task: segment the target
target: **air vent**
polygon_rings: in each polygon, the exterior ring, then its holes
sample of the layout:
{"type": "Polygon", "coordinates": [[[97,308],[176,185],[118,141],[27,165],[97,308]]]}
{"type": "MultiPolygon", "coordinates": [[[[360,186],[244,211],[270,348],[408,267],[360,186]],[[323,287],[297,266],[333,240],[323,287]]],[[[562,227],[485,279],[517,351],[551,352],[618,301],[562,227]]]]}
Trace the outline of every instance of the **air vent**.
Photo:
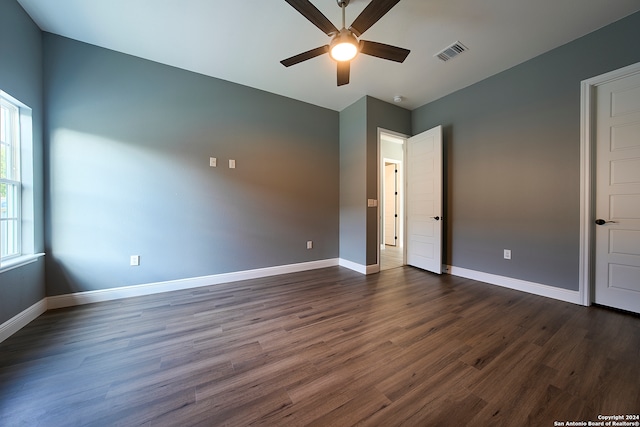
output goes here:
{"type": "Polygon", "coordinates": [[[443,61],[447,61],[459,55],[459,54],[468,50],[468,48],[458,41],[457,41],[433,56],[436,57],[443,61]]]}

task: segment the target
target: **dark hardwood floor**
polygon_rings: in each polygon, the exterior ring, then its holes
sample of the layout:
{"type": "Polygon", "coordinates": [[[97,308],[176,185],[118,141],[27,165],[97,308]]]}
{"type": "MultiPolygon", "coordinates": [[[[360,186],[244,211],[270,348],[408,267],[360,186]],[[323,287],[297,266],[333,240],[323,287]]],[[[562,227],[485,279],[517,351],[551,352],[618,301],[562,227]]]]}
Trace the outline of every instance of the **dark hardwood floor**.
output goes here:
{"type": "Polygon", "coordinates": [[[598,416],[640,413],[640,317],[597,307],[587,308],[446,275],[440,277],[406,266],[367,276],[337,267],[313,271],[55,310],[47,312],[0,345],[0,426],[244,426],[248,425],[387,426],[553,426],[555,421],[598,421],[598,416]]]}

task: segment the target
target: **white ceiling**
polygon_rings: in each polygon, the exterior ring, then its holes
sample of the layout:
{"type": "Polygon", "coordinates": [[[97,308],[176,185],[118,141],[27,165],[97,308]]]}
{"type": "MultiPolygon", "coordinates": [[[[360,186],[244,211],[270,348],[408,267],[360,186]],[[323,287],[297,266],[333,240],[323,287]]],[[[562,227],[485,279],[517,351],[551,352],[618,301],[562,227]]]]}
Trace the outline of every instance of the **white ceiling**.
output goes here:
{"type": "MultiPolygon", "coordinates": [[[[402,0],[360,38],[406,48],[412,50],[405,62],[401,64],[360,54],[351,64],[351,84],[336,87],[336,65],[327,54],[288,68],[281,65],[280,60],[328,43],[330,39],[283,0],[17,0],[42,30],[88,43],[285,96],[339,111],[366,95],[390,102],[399,94],[405,99],[399,105],[411,110],[584,35],[639,10],[640,1],[633,0],[402,0]],[[445,63],[432,56],[458,39],[470,50],[445,63]]],[[[311,0],[339,29],[341,22],[341,12],[335,0],[311,0]]],[[[347,28],[370,0],[352,0],[347,9],[347,28]]]]}

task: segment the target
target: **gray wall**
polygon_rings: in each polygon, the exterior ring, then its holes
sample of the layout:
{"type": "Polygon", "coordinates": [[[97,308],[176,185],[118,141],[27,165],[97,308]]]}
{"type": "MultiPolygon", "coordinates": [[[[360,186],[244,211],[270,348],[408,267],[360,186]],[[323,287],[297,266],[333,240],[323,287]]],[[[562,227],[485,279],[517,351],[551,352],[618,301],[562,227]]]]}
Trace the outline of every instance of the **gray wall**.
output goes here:
{"type": "Polygon", "coordinates": [[[366,96],[340,112],[340,222],[339,226],[340,242],[340,258],[362,265],[366,265],[367,214],[366,201],[366,179],[367,170],[366,157],[367,153],[366,140],[367,123],[366,110],[366,96]]]}
{"type": "MultiPolygon", "coordinates": [[[[580,82],[585,79],[640,61],[640,12],[506,71],[412,111],[413,135],[440,124],[444,126],[446,169],[446,263],[455,266],[549,285],[572,290],[578,290],[579,245],[580,135],[580,82]],[[509,261],[503,259],[503,249],[511,249],[513,258],[509,261]]],[[[457,66],[455,61],[444,66],[457,66]]]]}
{"type": "Polygon", "coordinates": [[[367,199],[377,199],[379,166],[378,161],[378,127],[409,135],[411,128],[411,115],[410,111],[366,95],[355,103],[340,112],[340,257],[361,265],[373,265],[377,263],[377,238],[378,208],[367,208],[367,199]]]}
{"type": "MultiPolygon", "coordinates": [[[[18,4],[13,0],[0,0],[0,89],[17,99],[31,108],[33,123],[34,191],[35,247],[36,252],[42,252],[44,248],[43,229],[43,207],[42,164],[43,160],[42,137],[43,110],[42,105],[42,40],[40,30],[18,4]]],[[[0,324],[11,318],[45,297],[44,261],[41,259],[34,263],[0,274],[0,324]]]]}
{"type": "MultiPolygon", "coordinates": [[[[366,199],[377,197],[377,127],[413,135],[442,123],[445,131],[446,262],[452,265],[577,290],[579,218],[579,81],[639,61],[640,53],[634,41],[640,39],[640,13],[458,92],[411,112],[366,96],[340,113],[47,34],[43,34],[14,0],[0,0],[0,88],[33,108],[34,140],[36,251],[46,250],[46,294],[54,295],[339,257],[364,265],[376,264],[376,211],[366,208],[366,199]],[[142,255],[142,266],[129,267],[129,255],[142,255]],[[503,248],[513,249],[513,261],[502,260],[503,248]],[[219,168],[208,168],[208,157],[219,157],[219,168]],[[231,157],[238,162],[235,171],[225,167],[231,157]],[[305,240],[314,240],[314,250],[305,250],[305,240]],[[43,132],[43,113],[48,112],[43,132]]],[[[0,323],[45,297],[44,261],[0,274],[0,323]]]]}
{"type": "MultiPolygon", "coordinates": [[[[411,131],[411,112],[398,106],[367,96],[367,132],[366,136],[367,146],[367,174],[366,178],[367,192],[366,198],[377,199],[378,195],[379,176],[378,147],[378,128],[392,131],[408,135],[411,131]]],[[[378,248],[378,209],[369,208],[367,212],[367,222],[366,265],[372,265],[377,264],[378,248]]]]}
{"type": "Polygon", "coordinates": [[[159,64],[44,33],[47,124],[46,176],[47,228],[47,286],[49,295],[155,282],[334,258],[339,256],[339,116],[337,112],[257,90],[159,64]],[[129,255],[141,255],[141,266],[129,267],[129,255]],[[209,168],[209,156],[218,157],[218,168],[209,168]],[[228,159],[236,159],[237,169],[228,169],[228,159]],[[314,241],[314,249],[306,250],[306,240],[314,241]]]}
{"type": "Polygon", "coordinates": [[[393,160],[402,161],[404,160],[404,149],[403,145],[395,142],[392,142],[385,140],[381,142],[381,148],[380,146],[381,153],[381,157],[393,160]]]}

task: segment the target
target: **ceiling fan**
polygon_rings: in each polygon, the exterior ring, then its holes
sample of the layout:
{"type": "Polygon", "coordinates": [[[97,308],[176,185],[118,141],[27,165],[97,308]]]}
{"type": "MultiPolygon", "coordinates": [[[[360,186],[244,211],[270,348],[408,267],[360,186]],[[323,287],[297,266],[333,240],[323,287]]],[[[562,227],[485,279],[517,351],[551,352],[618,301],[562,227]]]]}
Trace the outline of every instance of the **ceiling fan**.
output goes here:
{"type": "Polygon", "coordinates": [[[377,42],[358,40],[360,36],[380,19],[401,0],[372,0],[354,21],[349,28],[345,28],[345,9],[350,0],[336,0],[338,5],[342,10],[342,27],[339,31],[309,0],[285,0],[301,14],[332,39],[330,44],[319,47],[280,61],[284,66],[288,67],[327,53],[337,62],[337,86],[349,84],[350,62],[358,53],[360,53],[402,63],[410,52],[409,50],[377,42]]]}

